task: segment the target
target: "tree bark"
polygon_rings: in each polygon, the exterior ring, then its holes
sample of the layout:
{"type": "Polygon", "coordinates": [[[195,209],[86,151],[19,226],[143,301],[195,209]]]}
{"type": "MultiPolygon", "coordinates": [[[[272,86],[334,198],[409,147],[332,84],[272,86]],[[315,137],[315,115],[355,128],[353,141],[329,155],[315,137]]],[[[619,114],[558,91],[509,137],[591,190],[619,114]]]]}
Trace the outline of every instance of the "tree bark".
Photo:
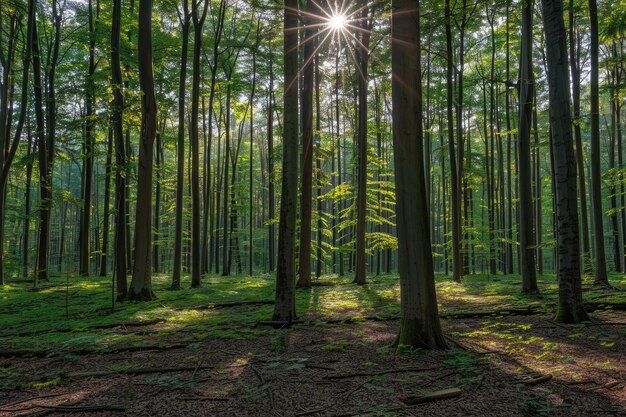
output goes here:
{"type": "Polygon", "coordinates": [[[556,210],[558,233],[557,237],[559,298],[555,320],[559,322],[572,323],[588,320],[582,301],[580,253],[577,203],[576,164],[573,144],[569,89],[569,75],[567,65],[566,33],[563,17],[563,0],[542,0],[543,5],[542,9],[546,44],[550,107],[550,120],[552,128],[552,147],[553,151],[556,210]]]}
{"type": "Polygon", "coordinates": [[[446,347],[439,320],[436,297],[425,183],[423,160],[420,49],[419,4],[418,0],[392,1],[392,56],[393,132],[395,175],[397,195],[396,211],[398,223],[403,226],[397,229],[398,237],[398,258],[401,286],[401,300],[400,329],[396,343],[399,349],[405,345],[439,349],[446,347]]]}
{"type": "Polygon", "coordinates": [[[155,297],[152,287],[151,273],[152,237],[152,195],[154,143],[157,126],[157,110],[154,86],[152,42],[152,0],[142,0],[139,5],[138,58],[142,116],[139,150],[137,184],[137,198],[135,224],[135,244],[133,268],[133,274],[128,297],[133,300],[151,300],[155,297]]]}
{"type": "Polygon", "coordinates": [[[357,150],[358,154],[357,163],[357,211],[356,234],[356,261],[354,282],[359,285],[366,285],[366,238],[367,194],[368,160],[367,156],[368,146],[368,108],[367,104],[368,96],[368,67],[369,59],[370,23],[368,19],[369,9],[366,2],[362,7],[360,25],[361,29],[357,35],[360,39],[360,43],[357,47],[358,93],[358,123],[357,150]]]}
{"type": "Polygon", "coordinates": [[[273,320],[291,322],[296,319],[295,296],[295,238],[298,178],[298,83],[298,55],[297,51],[298,37],[296,29],[298,25],[298,0],[285,0],[283,37],[284,59],[283,63],[285,84],[283,96],[284,119],[283,124],[283,152],[282,185],[278,241],[278,252],[275,305],[273,320]]]}
{"type": "Polygon", "coordinates": [[[532,176],[531,157],[531,132],[532,112],[535,87],[532,62],[533,24],[533,3],[527,0],[522,7],[522,15],[519,94],[518,160],[519,182],[519,207],[520,211],[519,218],[520,242],[520,272],[522,276],[522,293],[534,293],[538,292],[535,264],[535,240],[533,218],[532,176]]]}
{"type": "MultiPolygon", "coordinates": [[[[591,182],[592,206],[595,228],[594,232],[595,242],[595,283],[604,285],[608,284],[608,279],[606,267],[605,245],[604,238],[601,184],[599,106],[599,37],[598,28],[597,5],[596,0],[589,0],[590,22],[590,61],[591,66],[590,79],[591,90],[590,95],[591,129],[591,182]]],[[[549,44],[547,37],[545,41],[549,44]]]]}
{"type": "Polygon", "coordinates": [[[124,101],[120,54],[121,2],[121,0],[113,0],[111,39],[111,66],[112,76],[111,81],[113,93],[112,118],[116,165],[115,170],[115,226],[114,249],[114,273],[116,277],[116,290],[118,300],[123,300],[127,295],[128,254],[127,241],[127,213],[126,190],[127,178],[126,153],[123,128],[123,117],[124,101]]]}

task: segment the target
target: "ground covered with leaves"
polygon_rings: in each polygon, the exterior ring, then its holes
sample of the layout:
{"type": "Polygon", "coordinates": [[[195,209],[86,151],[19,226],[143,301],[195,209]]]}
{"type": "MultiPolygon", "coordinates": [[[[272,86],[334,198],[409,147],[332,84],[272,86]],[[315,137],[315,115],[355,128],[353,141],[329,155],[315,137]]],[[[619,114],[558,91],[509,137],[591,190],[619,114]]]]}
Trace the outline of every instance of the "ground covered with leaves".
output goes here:
{"type": "Polygon", "coordinates": [[[473,415],[496,416],[624,416],[626,405],[626,311],[626,279],[622,275],[610,277],[615,290],[595,288],[586,281],[584,299],[594,321],[574,326],[553,323],[557,287],[553,276],[540,277],[541,297],[521,296],[519,277],[476,275],[457,284],[444,277],[437,277],[440,311],[450,350],[438,352],[409,349],[395,355],[389,348],[397,332],[399,287],[397,276],[371,277],[368,286],[360,287],[350,283],[350,278],[323,277],[309,290],[299,290],[297,301],[300,323],[287,330],[266,326],[273,309],[273,277],[207,277],[202,288],[168,292],[168,277],[156,276],[157,301],[112,305],[109,279],[57,277],[36,291],[29,291],[29,283],[14,283],[0,288],[0,416],[33,415],[233,416],[462,416],[473,415]]]}

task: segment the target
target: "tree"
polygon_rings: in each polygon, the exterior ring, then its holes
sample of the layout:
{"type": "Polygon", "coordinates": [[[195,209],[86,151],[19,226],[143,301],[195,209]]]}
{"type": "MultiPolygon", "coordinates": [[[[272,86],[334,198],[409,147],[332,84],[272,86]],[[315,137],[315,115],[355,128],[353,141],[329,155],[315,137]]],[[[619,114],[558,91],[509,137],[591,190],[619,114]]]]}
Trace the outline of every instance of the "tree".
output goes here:
{"type": "Polygon", "coordinates": [[[314,79],[314,68],[313,63],[315,51],[315,39],[318,29],[317,17],[318,12],[315,0],[308,0],[306,12],[307,20],[303,43],[304,56],[302,89],[301,97],[302,127],[302,135],[303,139],[302,146],[301,173],[302,171],[301,184],[300,226],[298,287],[308,289],[311,285],[311,243],[312,221],[312,193],[313,171],[313,101],[314,79]]]}
{"type": "Polygon", "coordinates": [[[192,18],[194,30],[193,72],[192,81],[192,91],[190,115],[191,171],[192,217],[192,287],[199,287],[201,274],[201,261],[200,257],[201,241],[200,214],[201,207],[199,183],[199,140],[198,121],[200,86],[200,61],[202,49],[202,32],[204,23],[208,9],[208,0],[204,0],[202,8],[200,10],[200,3],[194,0],[192,4],[192,18]]]}
{"type": "Polygon", "coordinates": [[[550,123],[552,131],[552,148],[553,152],[556,211],[558,227],[557,238],[559,297],[555,321],[567,323],[577,323],[588,319],[582,301],[580,253],[577,204],[576,165],[573,145],[567,60],[566,35],[563,17],[563,0],[542,0],[542,10],[545,35],[550,107],[550,123]]]}
{"type": "Polygon", "coordinates": [[[117,299],[122,300],[127,296],[127,278],[128,268],[127,245],[127,205],[126,198],[127,190],[126,149],[124,140],[123,121],[124,100],[120,53],[121,11],[121,0],[113,0],[111,36],[111,83],[113,94],[113,99],[111,108],[112,114],[111,118],[115,148],[115,209],[114,254],[114,273],[116,277],[117,299]]]}
{"type": "Polygon", "coordinates": [[[447,61],[446,80],[447,102],[447,121],[449,154],[450,164],[451,193],[452,205],[451,215],[452,221],[452,248],[453,270],[453,278],[456,282],[461,280],[462,272],[460,245],[461,221],[459,184],[454,137],[453,91],[454,70],[451,28],[451,18],[450,0],[445,0],[446,54],[447,61]]]}
{"type": "Polygon", "coordinates": [[[184,173],[185,157],[184,153],[185,143],[185,105],[186,79],[188,55],[189,33],[191,17],[188,5],[188,0],[182,0],[182,12],[179,11],[179,20],[182,31],[182,38],[178,92],[178,111],[177,156],[176,205],[174,247],[174,255],[173,271],[171,289],[176,290],[180,289],[182,250],[183,208],[184,202],[184,173]]]}
{"type": "Polygon", "coordinates": [[[135,244],[133,270],[133,274],[128,296],[132,300],[150,300],[155,297],[152,287],[151,277],[152,233],[152,190],[154,141],[156,136],[157,122],[157,111],[154,84],[152,42],[152,0],[141,0],[139,7],[138,56],[140,89],[142,94],[141,99],[141,113],[142,113],[138,168],[136,216],[135,227],[135,244]]]}
{"type": "Polygon", "coordinates": [[[595,253],[595,284],[608,285],[608,278],[607,274],[604,237],[601,186],[600,145],[599,104],[599,37],[598,28],[597,5],[596,0],[589,0],[590,24],[590,59],[591,63],[590,82],[591,90],[590,94],[591,132],[591,181],[592,209],[594,221],[595,253]]]}
{"type": "Polygon", "coordinates": [[[298,61],[297,56],[298,35],[296,29],[298,25],[298,2],[294,0],[285,0],[284,12],[283,45],[284,57],[283,61],[284,81],[283,104],[283,160],[280,211],[278,237],[278,255],[276,277],[276,292],[273,319],[280,321],[291,322],[296,318],[295,297],[295,243],[298,175],[298,89],[298,61]]]}
{"type": "Polygon", "coordinates": [[[84,186],[82,193],[83,195],[83,204],[81,212],[80,237],[79,272],[81,276],[89,276],[90,252],[91,197],[92,191],[94,155],[94,119],[95,91],[94,75],[96,68],[95,53],[96,41],[96,37],[100,12],[100,2],[97,0],[95,16],[93,10],[93,0],[89,0],[88,5],[89,49],[89,63],[85,89],[85,104],[86,110],[85,119],[84,168],[83,166],[84,186]]]}
{"type": "Polygon", "coordinates": [[[392,53],[393,135],[396,189],[397,195],[396,215],[402,227],[398,227],[398,262],[401,284],[401,300],[400,329],[396,342],[398,348],[405,345],[433,348],[445,348],[446,344],[440,325],[436,297],[427,203],[425,189],[425,179],[423,166],[421,73],[420,56],[419,0],[392,0],[392,53]]]}
{"type": "MultiPolygon", "coordinates": [[[[16,154],[28,110],[29,82],[29,72],[33,42],[34,28],[36,24],[35,9],[35,4],[33,0],[29,0],[28,5],[26,35],[24,41],[20,109],[18,121],[14,134],[14,140],[10,140],[12,101],[9,94],[13,91],[12,76],[14,62],[17,45],[18,21],[21,17],[18,10],[13,10],[13,15],[10,21],[9,39],[6,56],[0,49],[0,65],[2,69],[2,78],[0,86],[0,285],[5,285],[4,252],[6,203],[8,175],[16,154]]],[[[27,171],[27,190],[30,190],[30,175],[32,171],[32,162],[27,171]]],[[[25,250],[24,261],[24,276],[27,276],[27,255],[25,250]]],[[[29,215],[30,203],[30,195],[26,199],[26,214],[29,215]]],[[[27,234],[29,230],[25,229],[24,240],[24,247],[27,248],[28,243],[27,234]]],[[[30,153],[32,138],[29,131],[28,153],[30,153]]],[[[24,221],[28,224],[28,215],[24,221]]],[[[0,23],[0,30],[3,30],[1,22],[0,23]]]]}
{"type": "Polygon", "coordinates": [[[532,112],[535,86],[532,64],[532,51],[533,5],[531,1],[526,1],[522,7],[522,33],[520,58],[519,101],[518,155],[519,185],[519,203],[520,257],[520,270],[522,277],[522,292],[527,293],[538,292],[535,263],[535,237],[533,227],[533,203],[531,177],[532,173],[530,152],[532,112]]]}
{"type": "Polygon", "coordinates": [[[368,132],[367,128],[368,122],[368,108],[367,104],[368,92],[368,72],[370,33],[371,24],[368,19],[369,9],[366,4],[361,6],[360,29],[358,35],[359,41],[357,48],[358,92],[358,124],[357,151],[358,155],[357,162],[358,166],[357,203],[356,242],[356,261],[354,282],[360,285],[366,284],[366,235],[367,195],[367,170],[368,132]]]}

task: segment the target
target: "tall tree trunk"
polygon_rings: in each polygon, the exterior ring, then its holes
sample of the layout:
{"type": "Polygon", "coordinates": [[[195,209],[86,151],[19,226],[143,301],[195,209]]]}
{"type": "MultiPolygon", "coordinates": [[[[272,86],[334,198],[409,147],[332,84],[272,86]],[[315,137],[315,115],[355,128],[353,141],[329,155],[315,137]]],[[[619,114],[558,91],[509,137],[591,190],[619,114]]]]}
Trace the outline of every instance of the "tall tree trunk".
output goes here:
{"type": "Polygon", "coordinates": [[[558,226],[557,246],[558,250],[558,268],[559,298],[555,320],[559,322],[572,323],[588,320],[582,301],[580,253],[577,203],[576,164],[573,145],[569,90],[569,77],[567,65],[566,33],[563,17],[563,0],[542,0],[542,6],[547,55],[547,71],[549,87],[550,109],[550,120],[552,128],[552,141],[554,168],[554,178],[557,204],[556,211],[558,226]]]}
{"type": "Polygon", "coordinates": [[[534,100],[535,104],[533,107],[533,125],[535,144],[535,239],[536,253],[537,271],[539,274],[543,274],[543,267],[542,228],[542,188],[541,165],[541,157],[538,126],[536,102],[536,89],[534,89],[534,100]]]}
{"type": "Polygon", "coordinates": [[[186,81],[188,54],[190,23],[191,16],[189,12],[188,1],[182,0],[182,13],[180,17],[180,22],[182,33],[182,38],[178,92],[178,111],[177,156],[176,197],[175,196],[176,206],[175,219],[173,267],[171,290],[180,290],[182,259],[183,212],[184,206],[184,173],[185,157],[184,153],[185,145],[185,103],[186,81]]]}
{"type": "Polygon", "coordinates": [[[290,322],[296,318],[295,299],[295,254],[296,222],[298,175],[298,82],[298,54],[297,50],[298,40],[297,28],[298,24],[298,2],[294,0],[285,0],[284,15],[283,43],[284,57],[284,80],[283,106],[284,110],[283,123],[283,152],[282,185],[278,242],[278,256],[276,282],[276,292],[273,319],[290,322]]]}
{"type": "MultiPolygon", "coordinates": [[[[213,110],[218,63],[220,53],[219,46],[222,38],[226,8],[226,0],[220,0],[217,20],[215,21],[212,54],[212,60],[210,64],[211,75],[208,106],[209,111],[208,118],[208,133],[206,153],[206,164],[205,169],[207,180],[207,188],[205,192],[202,247],[202,273],[205,274],[209,272],[211,268],[213,259],[214,252],[216,261],[218,263],[218,235],[216,231],[213,235],[213,228],[216,223],[216,217],[219,217],[219,196],[215,204],[211,199],[213,189],[212,186],[211,154],[213,137],[213,120],[214,110],[213,110]]],[[[219,177],[219,148],[218,151],[218,165],[215,177],[219,177]]],[[[219,269],[216,265],[216,274],[219,269]]]]}
{"type": "Polygon", "coordinates": [[[113,93],[112,118],[116,165],[115,170],[115,226],[114,249],[114,273],[116,277],[117,296],[118,300],[123,300],[127,295],[128,254],[127,241],[127,188],[127,175],[126,152],[123,128],[123,117],[124,101],[120,54],[121,0],[113,0],[111,39],[111,64],[112,76],[111,81],[113,93]]]}
{"type": "MultiPolygon", "coordinates": [[[[590,95],[591,129],[591,169],[592,173],[591,180],[592,207],[594,219],[595,255],[596,264],[595,283],[597,284],[608,285],[604,240],[603,219],[601,184],[599,110],[599,41],[597,7],[596,0],[589,0],[590,22],[590,54],[591,68],[590,77],[591,91],[590,95]]],[[[545,41],[549,44],[547,37],[545,41]]]]}
{"type": "MultiPolygon", "coordinates": [[[[36,24],[33,24],[32,37],[34,100],[36,123],[36,131],[35,136],[37,141],[40,176],[40,194],[39,223],[39,230],[37,248],[37,270],[35,271],[34,286],[37,287],[39,280],[47,280],[49,256],[48,250],[49,234],[49,223],[48,221],[50,200],[46,165],[47,159],[48,145],[46,139],[43,104],[43,83],[41,71],[41,60],[39,38],[36,24]]],[[[29,7],[35,8],[34,4],[29,7]]],[[[36,12],[33,9],[33,16],[36,12]]]]}
{"type": "Polygon", "coordinates": [[[249,257],[248,261],[249,275],[253,276],[254,245],[253,241],[254,225],[254,219],[253,221],[254,211],[253,207],[254,205],[253,197],[254,193],[253,182],[253,166],[254,129],[254,101],[256,89],[257,59],[257,51],[259,47],[261,39],[261,26],[260,21],[257,21],[256,41],[253,53],[252,78],[252,83],[250,97],[250,115],[249,138],[249,214],[248,212],[249,220],[249,244],[248,242],[249,257]]]}
{"type": "Polygon", "coordinates": [[[519,206],[520,210],[519,217],[520,243],[520,272],[522,276],[522,293],[533,293],[538,292],[535,263],[535,237],[533,227],[533,207],[531,153],[531,128],[534,93],[535,86],[532,63],[533,23],[533,3],[529,1],[522,5],[521,49],[520,58],[519,101],[518,151],[519,189],[519,206]]]}
{"type": "Polygon", "coordinates": [[[274,85],[273,68],[273,56],[270,51],[269,64],[269,78],[267,131],[268,153],[267,159],[268,161],[268,212],[269,219],[268,232],[268,272],[273,272],[275,268],[276,255],[275,252],[275,227],[274,223],[275,211],[275,184],[273,136],[273,126],[274,122],[273,117],[273,89],[274,85]]]}
{"type": "Polygon", "coordinates": [[[370,30],[370,23],[368,19],[369,9],[366,2],[362,7],[360,19],[360,25],[361,29],[357,35],[360,39],[360,44],[357,48],[358,90],[358,130],[357,150],[358,154],[357,163],[357,211],[356,234],[356,261],[354,282],[360,285],[366,284],[366,251],[367,181],[368,123],[368,73],[370,30]]]}
{"type": "Polygon", "coordinates": [[[142,118],[139,151],[137,185],[137,197],[135,227],[135,245],[132,280],[129,291],[129,298],[137,300],[152,300],[155,296],[152,289],[151,270],[152,234],[152,193],[154,140],[156,135],[157,123],[157,110],[154,86],[152,42],[152,0],[141,0],[139,7],[138,56],[139,76],[141,99],[142,118]]]}
{"type": "Polygon", "coordinates": [[[201,69],[200,62],[202,50],[202,33],[204,23],[208,9],[209,0],[204,0],[204,3],[195,1],[192,2],[192,18],[194,29],[194,40],[193,61],[192,88],[190,118],[191,173],[192,221],[191,227],[192,231],[191,250],[192,250],[191,287],[193,288],[201,286],[201,261],[200,257],[201,241],[201,227],[200,223],[201,213],[201,207],[199,181],[199,132],[198,123],[201,69]]]}
{"type": "Polygon", "coordinates": [[[94,17],[93,4],[93,0],[89,0],[88,5],[89,49],[89,64],[85,90],[86,94],[85,101],[86,110],[85,121],[84,165],[83,170],[84,181],[83,198],[83,204],[81,210],[79,268],[79,274],[82,276],[89,276],[90,256],[90,251],[91,200],[93,177],[94,147],[94,119],[95,89],[94,76],[96,67],[95,56],[95,47],[99,16],[100,12],[100,4],[99,0],[96,1],[96,11],[94,17]]]}
{"type": "Polygon", "coordinates": [[[395,175],[397,198],[396,212],[398,221],[403,227],[398,227],[398,257],[401,286],[401,301],[400,328],[396,343],[398,349],[405,345],[432,348],[445,348],[446,344],[440,325],[436,297],[427,205],[423,161],[420,51],[419,5],[417,0],[404,1],[392,0],[392,57],[393,132],[395,175]]]}
{"type": "Polygon", "coordinates": [[[315,44],[314,39],[317,33],[317,18],[312,17],[318,14],[316,1],[308,0],[306,8],[307,22],[303,41],[304,59],[302,79],[303,83],[301,95],[302,135],[303,139],[301,165],[302,176],[301,181],[300,226],[299,257],[299,275],[297,283],[297,288],[309,288],[311,284],[311,244],[312,222],[313,140],[313,105],[314,71],[313,63],[315,50],[315,44]]]}
{"type": "Polygon", "coordinates": [[[454,78],[452,39],[451,29],[452,19],[450,5],[450,0],[445,0],[446,40],[447,73],[446,78],[447,100],[447,117],[448,141],[450,165],[451,193],[452,205],[451,209],[452,227],[452,248],[453,270],[453,280],[457,282],[461,280],[462,272],[460,245],[460,235],[461,231],[460,222],[460,204],[459,185],[454,136],[453,92],[454,88],[454,78]]]}
{"type": "MultiPolygon", "coordinates": [[[[225,117],[225,130],[224,161],[223,186],[224,203],[223,208],[223,237],[222,268],[222,275],[226,276],[230,275],[230,263],[229,254],[230,244],[228,231],[229,211],[228,205],[229,199],[229,181],[230,151],[230,138],[231,134],[230,130],[231,114],[230,116],[231,89],[230,81],[227,86],[226,96],[225,117]]],[[[231,77],[226,77],[229,82],[231,77]]]]}
{"type": "Polygon", "coordinates": [[[584,271],[591,272],[591,263],[589,259],[590,254],[589,233],[587,206],[587,194],[584,167],[584,160],[581,130],[580,97],[580,88],[581,84],[580,73],[580,58],[577,46],[578,35],[575,29],[576,19],[574,13],[574,0],[570,0],[568,9],[569,31],[569,52],[572,81],[573,116],[577,164],[581,214],[582,232],[582,259],[584,271]]]}

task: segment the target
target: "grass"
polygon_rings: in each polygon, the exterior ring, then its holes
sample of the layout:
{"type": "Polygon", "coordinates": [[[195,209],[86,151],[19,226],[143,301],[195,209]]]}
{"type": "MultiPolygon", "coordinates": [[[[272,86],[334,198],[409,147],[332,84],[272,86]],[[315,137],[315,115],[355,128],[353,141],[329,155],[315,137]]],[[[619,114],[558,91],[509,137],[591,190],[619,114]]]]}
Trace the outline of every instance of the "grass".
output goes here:
{"type": "MultiPolygon", "coordinates": [[[[30,283],[10,283],[0,288],[0,345],[4,349],[27,349],[48,350],[51,355],[81,349],[104,352],[125,346],[156,345],[161,346],[183,341],[193,347],[206,338],[250,339],[274,330],[257,329],[252,326],[255,322],[272,318],[273,305],[267,305],[212,309],[194,309],[190,307],[226,301],[251,300],[271,300],[274,296],[274,277],[269,275],[250,277],[237,276],[229,277],[208,276],[204,278],[202,288],[191,289],[188,275],[182,279],[183,291],[169,291],[170,279],[168,275],[154,275],[153,283],[158,299],[142,303],[118,303],[112,312],[110,278],[92,277],[73,277],[66,288],[66,277],[54,277],[37,292],[28,291],[30,283]],[[93,329],[94,326],[125,323],[159,318],[165,321],[146,330],[140,327],[130,331],[119,327],[108,329],[93,329]]],[[[320,280],[332,286],[318,286],[297,292],[297,309],[300,316],[307,318],[356,318],[368,316],[390,316],[399,314],[399,285],[397,275],[369,277],[369,286],[351,285],[351,277],[324,276],[320,280]]],[[[553,274],[539,277],[542,298],[525,296],[520,293],[520,276],[497,276],[475,275],[466,277],[462,283],[455,283],[445,276],[436,275],[440,312],[468,310],[535,305],[545,307],[557,299],[557,286],[553,274]]],[[[584,295],[585,299],[606,302],[625,302],[624,292],[590,289],[584,295]]],[[[625,275],[611,275],[611,284],[622,288],[626,286],[625,275]]],[[[503,337],[524,334],[520,329],[511,329],[511,334],[502,331],[503,337]]]]}

